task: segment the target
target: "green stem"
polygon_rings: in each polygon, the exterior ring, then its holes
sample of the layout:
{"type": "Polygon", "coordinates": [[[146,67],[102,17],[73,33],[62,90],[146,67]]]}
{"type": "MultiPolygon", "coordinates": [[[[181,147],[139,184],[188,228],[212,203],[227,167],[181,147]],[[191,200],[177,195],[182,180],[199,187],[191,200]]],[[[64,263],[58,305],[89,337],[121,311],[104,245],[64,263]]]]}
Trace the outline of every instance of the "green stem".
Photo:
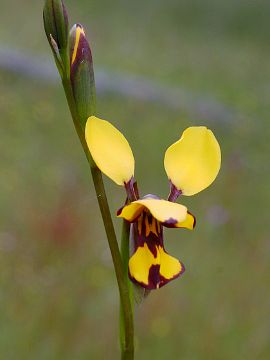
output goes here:
{"type": "MultiPolygon", "coordinates": [[[[121,254],[122,258],[124,275],[129,289],[129,297],[131,305],[132,316],[133,318],[133,288],[128,276],[129,249],[130,226],[131,225],[127,221],[123,220],[122,228],[121,241],[121,254]]],[[[120,341],[122,353],[122,359],[133,359],[133,351],[129,353],[125,351],[126,336],[125,331],[124,311],[122,302],[120,305],[120,314],[119,323],[120,337],[120,341]],[[123,356],[124,353],[126,357],[123,356]]]]}
{"type": "Polygon", "coordinates": [[[77,133],[90,166],[95,189],[107,237],[111,253],[116,275],[119,290],[120,300],[123,317],[123,324],[125,339],[122,349],[122,360],[134,360],[134,337],[133,316],[132,307],[130,299],[128,283],[123,264],[111,216],[101,172],[97,167],[92,158],[87,146],[84,135],[84,129],[81,127],[77,112],[70,81],[67,77],[63,77],[62,81],[69,107],[77,133]]]}

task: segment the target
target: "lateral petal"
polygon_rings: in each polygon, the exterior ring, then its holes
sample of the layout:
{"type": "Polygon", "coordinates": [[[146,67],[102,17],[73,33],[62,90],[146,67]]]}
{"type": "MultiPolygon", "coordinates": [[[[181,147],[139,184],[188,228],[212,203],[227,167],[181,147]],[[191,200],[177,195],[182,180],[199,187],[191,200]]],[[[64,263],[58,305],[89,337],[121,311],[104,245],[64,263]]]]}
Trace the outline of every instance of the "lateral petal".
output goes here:
{"type": "Polygon", "coordinates": [[[94,116],[90,116],[87,121],[85,131],[85,137],[90,152],[96,164],[100,170],[118,185],[123,185],[129,181],[134,174],[135,163],[132,151],[128,142],[122,133],[109,122],[98,118],[94,116]]]}
{"type": "Polygon", "coordinates": [[[188,127],[183,133],[180,139],[169,147],[165,153],[164,166],[168,177],[178,190],[182,191],[183,195],[193,195],[208,187],[215,179],[219,171],[221,163],[221,152],[219,144],[211,130],[210,130],[203,126],[188,127]]]}

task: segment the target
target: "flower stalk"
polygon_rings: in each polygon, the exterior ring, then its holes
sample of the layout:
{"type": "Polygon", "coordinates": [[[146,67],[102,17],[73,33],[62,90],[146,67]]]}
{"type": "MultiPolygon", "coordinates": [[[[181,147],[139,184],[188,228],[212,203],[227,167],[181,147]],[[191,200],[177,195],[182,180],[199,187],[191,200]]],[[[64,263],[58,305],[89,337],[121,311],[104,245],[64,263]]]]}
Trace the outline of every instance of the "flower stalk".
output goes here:
{"type": "MultiPolygon", "coordinates": [[[[129,249],[130,237],[130,223],[124,220],[123,221],[122,225],[121,244],[121,255],[122,259],[123,269],[125,280],[128,285],[129,297],[131,308],[130,321],[133,325],[133,289],[132,284],[129,279],[128,272],[129,253],[130,253],[129,249]]],[[[122,354],[122,359],[133,359],[134,355],[134,346],[133,342],[134,336],[134,330],[133,326],[128,329],[128,334],[126,333],[125,328],[125,318],[124,309],[122,303],[120,303],[120,308],[119,331],[119,335],[122,354]]]]}
{"type": "Polygon", "coordinates": [[[67,78],[62,80],[63,85],[70,110],[77,133],[90,166],[92,176],[97,198],[103,221],[115,270],[119,290],[120,300],[120,340],[122,356],[121,355],[122,360],[132,360],[134,357],[134,332],[133,317],[132,302],[130,298],[131,292],[128,284],[129,282],[127,270],[128,266],[124,267],[129,258],[128,242],[129,236],[129,224],[123,227],[122,244],[122,258],[121,256],[114,228],[101,172],[94,162],[89,151],[82,131],[82,127],[79,122],[75,102],[72,93],[72,89],[70,81],[67,78]]]}
{"type": "MultiPolygon", "coordinates": [[[[123,335],[121,343],[122,355],[122,360],[133,360],[134,356],[134,349],[133,340],[134,334],[132,305],[131,303],[127,272],[124,265],[128,259],[128,253],[126,261],[126,249],[123,253],[124,258],[122,259],[115,232],[101,172],[95,163],[88,149],[86,142],[84,129],[87,118],[95,113],[96,109],[96,93],[93,67],[91,51],[83,30],[80,25],[74,25],[69,36],[67,31],[68,19],[66,11],[62,0],[46,0],[43,15],[45,31],[55,59],[56,65],[59,71],[68,104],[76,131],[90,166],[92,176],[97,198],[105,229],[116,275],[119,290],[120,300],[121,327],[123,335]]],[[[128,237],[128,227],[126,227],[124,232],[126,240],[128,237]]],[[[128,245],[129,244],[125,244],[125,249],[128,245]]]]}

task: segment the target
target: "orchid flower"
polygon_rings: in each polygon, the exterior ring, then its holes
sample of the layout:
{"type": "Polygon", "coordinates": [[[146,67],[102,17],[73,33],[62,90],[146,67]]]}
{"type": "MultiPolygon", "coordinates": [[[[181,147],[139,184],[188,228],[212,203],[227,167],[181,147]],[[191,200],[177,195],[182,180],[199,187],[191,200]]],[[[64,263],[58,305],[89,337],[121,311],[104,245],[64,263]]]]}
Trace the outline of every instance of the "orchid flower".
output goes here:
{"type": "Polygon", "coordinates": [[[133,154],[129,144],[123,134],[108,121],[92,116],[87,119],[85,131],[85,137],[90,152],[96,164],[101,171],[117,184],[125,187],[127,195],[126,204],[118,210],[117,216],[131,223],[131,234],[133,252],[129,260],[129,276],[132,281],[146,289],[152,290],[162,287],[170,281],[180,276],[185,270],[184,265],[177,259],[168,254],[164,248],[163,227],[174,228],[186,228],[192,230],[196,223],[195,217],[189,212],[185,206],[175,202],[179,195],[193,195],[208,187],[215,179],[219,171],[221,162],[221,153],[219,145],[212,131],[203,126],[190,127],[185,130],[179,140],[170,146],[165,153],[164,166],[170,183],[170,193],[167,200],[161,199],[157,196],[152,194],[140,197],[134,176],[135,162],[133,154]]]}

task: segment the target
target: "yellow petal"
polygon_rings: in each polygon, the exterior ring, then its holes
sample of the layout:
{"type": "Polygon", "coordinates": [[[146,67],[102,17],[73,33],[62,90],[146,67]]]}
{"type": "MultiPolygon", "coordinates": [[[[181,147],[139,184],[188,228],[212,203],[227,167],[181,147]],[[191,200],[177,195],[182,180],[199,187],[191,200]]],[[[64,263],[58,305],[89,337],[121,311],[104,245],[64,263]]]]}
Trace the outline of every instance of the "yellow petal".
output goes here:
{"type": "Polygon", "coordinates": [[[146,198],[135,201],[128,205],[123,208],[121,213],[117,215],[131,222],[135,220],[145,207],[153,216],[155,218],[166,226],[172,226],[185,220],[187,216],[187,209],[185,206],[165,200],[161,199],[150,198],[146,198]]]}
{"type": "Polygon", "coordinates": [[[187,214],[186,220],[185,220],[174,225],[175,228],[186,228],[192,230],[193,230],[196,224],[196,220],[194,216],[189,212],[187,214]]]}
{"type": "Polygon", "coordinates": [[[123,185],[129,181],[134,174],[135,161],[134,160],[133,154],[128,142],[121,132],[115,128],[112,124],[107,121],[98,118],[94,116],[90,116],[87,121],[85,131],[85,137],[90,152],[96,164],[101,171],[119,185],[123,185]]]}
{"type": "MultiPolygon", "coordinates": [[[[167,280],[171,280],[179,276],[179,275],[185,271],[183,264],[181,264],[179,260],[173,257],[166,253],[162,247],[159,247],[160,257],[160,275],[166,279],[167,280]]],[[[169,281],[164,281],[164,284],[168,282],[169,281]]]]}
{"type": "Polygon", "coordinates": [[[134,222],[138,217],[144,209],[144,206],[135,202],[131,203],[118,210],[117,215],[119,217],[123,218],[128,221],[130,222],[134,222]]]}
{"type": "MultiPolygon", "coordinates": [[[[152,268],[156,265],[160,265],[160,254],[157,248],[157,256],[155,257],[148,247],[145,242],[143,248],[142,246],[138,247],[136,251],[129,261],[129,271],[130,277],[147,288],[156,288],[156,282],[159,281],[159,277],[157,276],[157,279],[151,279],[151,275],[150,270],[152,268]]],[[[155,270],[157,270],[157,275],[159,274],[159,267],[155,270]]]]}
{"type": "Polygon", "coordinates": [[[129,261],[129,272],[130,278],[144,287],[151,290],[160,288],[183,273],[185,269],[183,264],[177,259],[167,254],[162,246],[155,246],[156,256],[151,251],[145,242],[144,245],[137,248],[136,252],[132,256],[129,261]]]}
{"type": "Polygon", "coordinates": [[[181,138],[167,149],[164,160],[165,169],[168,177],[177,188],[185,195],[193,195],[208,187],[215,179],[219,171],[221,163],[221,154],[220,147],[212,131],[202,126],[196,127],[188,127],[183,133],[181,138]]]}

